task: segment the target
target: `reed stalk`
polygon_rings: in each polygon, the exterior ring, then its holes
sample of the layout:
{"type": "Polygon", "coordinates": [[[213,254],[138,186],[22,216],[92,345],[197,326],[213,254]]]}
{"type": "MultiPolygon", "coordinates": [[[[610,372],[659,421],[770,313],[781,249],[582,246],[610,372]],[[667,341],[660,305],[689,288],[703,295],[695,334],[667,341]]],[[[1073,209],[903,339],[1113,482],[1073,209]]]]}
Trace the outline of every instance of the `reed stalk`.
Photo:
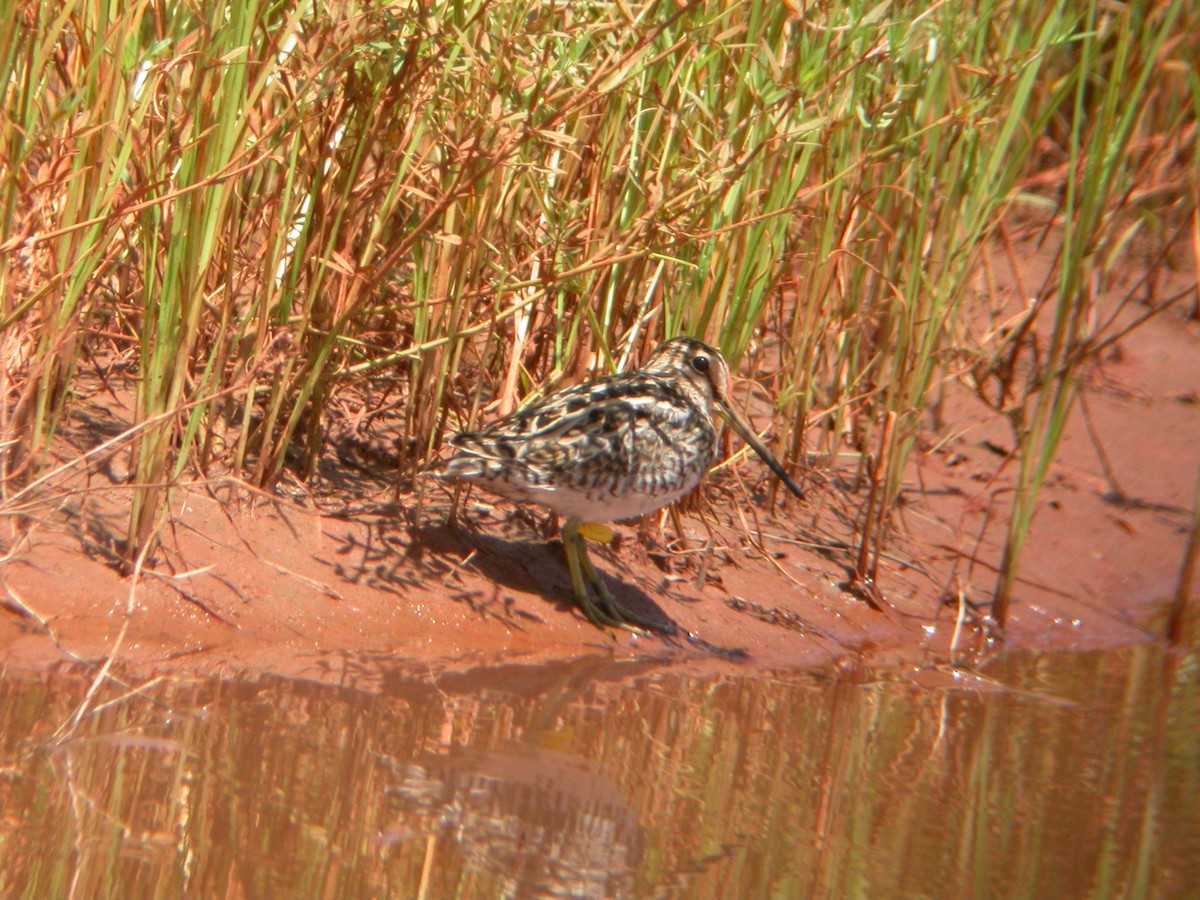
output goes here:
{"type": "MultiPolygon", "coordinates": [[[[267,488],[291,468],[304,478],[316,469],[330,424],[350,404],[368,421],[388,407],[409,472],[429,462],[445,436],[565,382],[629,367],[660,339],[683,331],[709,339],[779,396],[775,446],[796,472],[823,458],[858,457],[874,493],[858,559],[879,558],[931,393],[966,370],[999,372],[1034,329],[981,346],[965,320],[980,250],[1018,201],[1045,142],[1062,138],[1070,159],[1061,209],[1065,241],[1055,279],[1037,295],[1053,330],[1048,353],[1002,405],[1016,432],[1021,479],[996,606],[1003,619],[1040,486],[1070,409],[1077,372],[1104,337],[1087,330],[1091,281],[1118,266],[1134,239],[1159,226],[1128,190],[1143,168],[1195,152],[1196,77],[1185,70],[1194,15],[1182,1],[1140,4],[854,2],[820,8],[788,3],[654,0],[624,5],[446,0],[416,7],[134,4],[0,2],[0,413],[0,487],[11,496],[53,463],[81,376],[133,371],[133,497],[125,555],[136,560],[161,524],[172,484],[186,469],[218,467],[267,488]],[[1130,152],[1134,136],[1174,136],[1153,159],[1130,152]]],[[[1194,209],[1195,172],[1170,199],[1173,218],[1194,209]]]]}

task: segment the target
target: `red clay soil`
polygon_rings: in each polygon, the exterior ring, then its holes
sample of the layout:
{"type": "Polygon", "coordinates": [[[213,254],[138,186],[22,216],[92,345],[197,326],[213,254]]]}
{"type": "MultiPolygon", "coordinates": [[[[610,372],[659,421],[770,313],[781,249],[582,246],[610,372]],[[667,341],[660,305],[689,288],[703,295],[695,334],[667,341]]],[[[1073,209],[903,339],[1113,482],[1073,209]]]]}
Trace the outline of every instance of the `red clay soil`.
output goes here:
{"type": "MultiPolygon", "coordinates": [[[[695,666],[873,670],[969,660],[987,644],[978,626],[994,590],[1016,464],[1005,456],[1013,441],[1008,425],[956,383],[946,384],[938,429],[931,424],[914,459],[889,554],[879,565],[884,608],[877,611],[847,587],[856,522],[865,499],[848,472],[817,461],[805,480],[810,499],[771,511],[764,496],[769,475],[753,456],[712,475],[682,521],[686,547],[676,542],[673,517],[619,530],[624,540],[592,554],[619,598],[679,625],[675,640],[606,634],[591,626],[573,606],[560,546],[547,539],[546,516],[473,492],[450,522],[451,494],[437,483],[395,500],[386,467],[369,471],[331,450],[316,485],[266,498],[226,481],[196,482],[176,489],[161,549],[136,578],[117,573],[113,548],[127,521],[129,491],[119,482],[120,456],[49,485],[21,523],[12,517],[0,574],[0,672],[114,658],[124,672],[180,674],[276,674],[328,679],[367,658],[441,670],[504,661],[534,662],[597,652],[671,660],[695,666]]],[[[1021,566],[1006,644],[1062,648],[1109,646],[1161,637],[1166,603],[1177,588],[1200,458],[1200,330],[1191,305],[1178,305],[1122,339],[1089,371],[1083,394],[1087,417],[1077,408],[1049,478],[1021,566]]],[[[69,430],[80,447],[94,446],[123,427],[122,395],[99,390],[79,403],[69,430]]],[[[1193,270],[1174,277],[1176,290],[1196,281],[1193,270]]],[[[1146,309],[1133,303],[1118,314],[1128,322],[1146,309]]],[[[1116,285],[1108,309],[1113,310],[1130,285],[1116,285]]]]}

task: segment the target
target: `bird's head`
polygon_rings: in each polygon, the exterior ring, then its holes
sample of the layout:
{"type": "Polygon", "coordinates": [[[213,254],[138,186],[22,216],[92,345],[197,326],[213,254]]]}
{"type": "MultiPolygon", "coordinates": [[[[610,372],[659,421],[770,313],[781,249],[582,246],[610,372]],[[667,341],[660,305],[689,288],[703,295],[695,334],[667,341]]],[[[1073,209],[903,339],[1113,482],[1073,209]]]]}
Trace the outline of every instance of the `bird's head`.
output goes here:
{"type": "Polygon", "coordinates": [[[703,398],[710,410],[714,406],[723,414],[737,432],[791,491],[798,497],[803,498],[803,491],[787,473],[772,453],[759,439],[752,426],[730,401],[730,368],[717,349],[696,339],[679,336],[658,346],[642,367],[642,371],[655,376],[672,380],[689,389],[689,393],[703,398]]]}

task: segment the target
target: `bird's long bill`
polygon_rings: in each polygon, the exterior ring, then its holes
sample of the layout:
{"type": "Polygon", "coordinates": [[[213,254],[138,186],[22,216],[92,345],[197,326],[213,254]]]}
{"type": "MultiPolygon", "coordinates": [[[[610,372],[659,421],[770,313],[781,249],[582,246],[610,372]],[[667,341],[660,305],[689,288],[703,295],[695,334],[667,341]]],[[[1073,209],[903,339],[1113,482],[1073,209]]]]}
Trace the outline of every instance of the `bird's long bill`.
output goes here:
{"type": "Polygon", "coordinates": [[[742,415],[730,404],[723,402],[719,402],[719,407],[735,430],[788,488],[797,497],[803,499],[804,495],[802,490],[789,475],[771,452],[759,439],[752,427],[742,415]]]}

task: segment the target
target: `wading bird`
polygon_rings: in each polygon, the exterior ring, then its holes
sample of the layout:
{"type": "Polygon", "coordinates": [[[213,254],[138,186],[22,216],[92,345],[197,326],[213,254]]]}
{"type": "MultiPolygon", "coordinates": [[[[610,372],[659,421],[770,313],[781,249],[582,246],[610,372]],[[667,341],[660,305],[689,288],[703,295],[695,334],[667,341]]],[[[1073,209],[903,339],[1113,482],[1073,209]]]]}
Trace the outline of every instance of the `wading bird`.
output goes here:
{"type": "Polygon", "coordinates": [[[729,400],[730,368],[716,349],[698,340],[679,336],[660,345],[641,368],[566,389],[550,395],[481,431],[461,433],[450,439],[454,452],[436,476],[462,479],[508,499],[541,505],[566,518],[562,535],[574,596],[588,619],[597,626],[663,631],[663,626],[626,608],[610,593],[588,555],[584,535],[608,542],[613,532],[599,523],[635,521],[688,494],[716,461],[718,430],[713,411],[720,411],[739,434],[797,497],[804,497],[800,489],[729,400]]]}

